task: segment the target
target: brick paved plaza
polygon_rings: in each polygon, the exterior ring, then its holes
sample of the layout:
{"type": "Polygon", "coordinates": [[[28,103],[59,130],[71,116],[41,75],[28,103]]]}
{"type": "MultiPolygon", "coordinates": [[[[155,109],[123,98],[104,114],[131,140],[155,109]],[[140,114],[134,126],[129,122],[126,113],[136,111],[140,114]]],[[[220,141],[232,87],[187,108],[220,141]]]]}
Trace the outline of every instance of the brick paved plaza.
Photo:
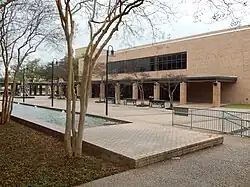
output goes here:
{"type": "MultiPolygon", "coordinates": [[[[108,126],[103,126],[85,129],[84,134],[84,141],[91,144],[125,157],[130,161],[132,167],[140,167],[160,161],[176,156],[181,155],[201,149],[221,144],[223,141],[223,137],[218,135],[212,135],[207,133],[203,133],[172,127],[171,124],[172,116],[171,111],[164,109],[146,107],[142,108],[131,106],[109,104],[109,117],[128,121],[132,123],[108,126]]],[[[92,98],[89,103],[88,113],[91,114],[103,116],[105,107],[104,103],[96,104],[92,98]]],[[[35,99],[27,99],[26,103],[45,106],[50,106],[50,100],[45,97],[38,97],[35,99]]],[[[55,108],[65,109],[65,100],[55,100],[54,105],[55,108]]],[[[48,126],[54,129],[52,124],[48,126]]],[[[63,133],[63,128],[59,130],[63,133]]],[[[79,110],[79,106],[77,106],[77,110],[79,110]]]]}
{"type": "MultiPolygon", "coordinates": [[[[132,170],[119,174],[88,183],[82,186],[163,186],[248,186],[250,183],[249,179],[250,173],[250,167],[249,169],[250,160],[248,156],[250,152],[249,146],[250,140],[245,138],[226,136],[225,141],[222,145],[180,157],[180,160],[169,160],[138,169],[132,170]],[[207,173],[205,178],[203,173],[207,173]]],[[[84,139],[98,146],[102,146],[114,152],[118,152],[128,157],[140,160],[139,158],[146,157],[152,155],[157,155],[163,151],[167,151],[176,147],[182,147],[187,144],[201,141],[218,136],[214,134],[211,138],[208,133],[201,133],[197,131],[191,131],[176,127],[172,128],[171,123],[171,112],[165,109],[153,108],[138,108],[133,106],[113,105],[109,104],[109,117],[131,121],[132,123],[122,125],[106,127],[102,126],[93,128],[85,129],[84,139]]],[[[88,113],[104,116],[105,110],[105,105],[94,103],[94,100],[90,100],[89,104],[88,113]]],[[[37,105],[50,106],[50,101],[46,98],[38,97],[35,99],[26,100],[27,103],[31,103],[37,105]]],[[[55,107],[65,109],[65,100],[55,100],[55,107]]],[[[149,160],[147,159],[140,162],[143,164],[149,160]]]]}

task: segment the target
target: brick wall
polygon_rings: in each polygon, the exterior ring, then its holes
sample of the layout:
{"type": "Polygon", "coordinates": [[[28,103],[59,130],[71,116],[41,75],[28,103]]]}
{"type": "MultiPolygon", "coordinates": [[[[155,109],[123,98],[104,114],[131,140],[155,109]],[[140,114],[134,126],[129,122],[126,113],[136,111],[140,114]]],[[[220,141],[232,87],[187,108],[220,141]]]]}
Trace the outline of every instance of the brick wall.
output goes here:
{"type": "MultiPolygon", "coordinates": [[[[174,40],[157,44],[138,47],[119,51],[115,53],[115,57],[111,57],[109,61],[115,61],[127,59],[131,59],[178,52],[187,51],[188,53],[188,68],[185,70],[171,70],[165,71],[149,72],[151,77],[160,77],[167,73],[178,74],[183,74],[189,76],[223,75],[226,76],[237,76],[238,78],[237,83],[222,83],[222,89],[221,93],[222,97],[222,102],[237,103],[248,103],[247,97],[250,101],[250,31],[250,27],[247,26],[240,29],[230,29],[207,35],[206,34],[187,38],[174,40]]],[[[204,88],[204,90],[197,90],[205,94],[206,94],[206,89],[210,92],[211,82],[209,88],[204,88]]],[[[127,76],[121,73],[116,79],[121,79],[127,76]]],[[[98,61],[104,61],[105,55],[100,57],[98,61]]],[[[207,93],[207,100],[211,100],[210,96],[207,93]]],[[[192,91],[195,95],[195,91],[192,91]]],[[[188,97],[194,97],[193,95],[188,97]]]]}

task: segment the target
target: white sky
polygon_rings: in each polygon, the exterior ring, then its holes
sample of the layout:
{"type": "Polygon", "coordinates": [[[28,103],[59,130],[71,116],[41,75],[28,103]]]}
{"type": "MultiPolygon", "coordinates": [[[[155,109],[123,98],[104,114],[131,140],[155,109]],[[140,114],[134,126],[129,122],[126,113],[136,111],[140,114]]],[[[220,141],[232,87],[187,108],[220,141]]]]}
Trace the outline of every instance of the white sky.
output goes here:
{"type": "MultiPolygon", "coordinates": [[[[163,41],[169,39],[173,39],[182,37],[192,35],[223,29],[230,28],[231,19],[226,20],[213,23],[207,23],[211,21],[209,12],[203,12],[202,22],[195,22],[193,15],[195,10],[197,10],[189,0],[189,3],[185,3],[181,4],[177,10],[178,14],[176,14],[175,19],[169,24],[165,25],[161,25],[161,30],[165,30],[164,31],[166,38],[160,41],[163,41]]],[[[88,42],[88,36],[84,30],[85,30],[84,26],[79,24],[82,22],[79,17],[76,21],[79,26],[79,31],[75,40],[74,44],[75,48],[84,47],[88,42]]],[[[42,61],[47,62],[55,58],[60,59],[66,54],[63,52],[59,53],[57,52],[42,50],[40,49],[34,56],[38,58],[42,59],[42,61]]],[[[134,41],[133,46],[136,46],[144,44],[153,43],[152,35],[147,35],[142,39],[134,41]]],[[[118,38],[112,40],[109,44],[113,45],[115,50],[117,50],[130,47],[128,45],[124,45],[118,38]]],[[[250,16],[244,12],[244,17],[241,21],[241,25],[246,25],[250,24],[250,16]]]]}

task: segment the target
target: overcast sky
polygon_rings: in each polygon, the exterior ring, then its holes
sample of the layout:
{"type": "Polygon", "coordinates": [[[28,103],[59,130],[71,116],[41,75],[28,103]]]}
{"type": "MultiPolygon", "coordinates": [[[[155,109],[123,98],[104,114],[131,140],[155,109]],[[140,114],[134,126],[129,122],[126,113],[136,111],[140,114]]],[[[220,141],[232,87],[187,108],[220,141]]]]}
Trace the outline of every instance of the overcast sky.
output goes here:
{"type": "MultiPolygon", "coordinates": [[[[197,34],[218,30],[223,29],[230,28],[231,19],[230,18],[226,20],[213,23],[209,23],[211,20],[211,12],[207,11],[203,11],[203,16],[201,17],[201,21],[196,22],[194,18],[194,12],[198,9],[189,0],[188,3],[182,3],[175,12],[179,12],[175,16],[170,23],[160,25],[161,30],[165,32],[165,38],[157,41],[163,41],[169,39],[173,39],[187,36],[197,34]]],[[[109,44],[113,45],[115,50],[131,47],[130,46],[136,46],[144,44],[149,44],[154,42],[151,34],[146,34],[146,36],[138,40],[134,40],[134,42],[129,46],[123,43],[116,36],[109,44]]],[[[78,30],[77,36],[74,42],[74,48],[85,47],[88,41],[88,35],[84,31],[87,29],[81,24],[81,18],[78,18],[76,21],[78,24],[79,29],[78,30]]],[[[47,51],[41,48],[34,56],[38,58],[41,58],[44,62],[49,61],[55,58],[59,59],[63,57],[65,53],[63,52],[57,52],[47,51]]],[[[244,12],[243,14],[241,10],[240,15],[241,13],[245,16],[241,20],[241,25],[246,25],[250,24],[250,17],[248,13],[244,12]]]]}

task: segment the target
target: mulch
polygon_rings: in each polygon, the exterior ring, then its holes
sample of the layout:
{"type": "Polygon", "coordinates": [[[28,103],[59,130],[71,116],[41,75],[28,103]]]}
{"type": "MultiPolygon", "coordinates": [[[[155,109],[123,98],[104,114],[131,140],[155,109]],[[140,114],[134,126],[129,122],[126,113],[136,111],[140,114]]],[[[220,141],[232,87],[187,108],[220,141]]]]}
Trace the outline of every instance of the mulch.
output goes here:
{"type": "Polygon", "coordinates": [[[82,158],[74,159],[65,157],[65,154],[63,142],[61,142],[55,138],[29,128],[12,121],[8,124],[0,126],[0,186],[6,187],[13,186],[54,186],[52,187],[74,186],[95,180],[96,179],[111,175],[127,170],[128,168],[103,160],[103,159],[83,154],[82,158]]]}

